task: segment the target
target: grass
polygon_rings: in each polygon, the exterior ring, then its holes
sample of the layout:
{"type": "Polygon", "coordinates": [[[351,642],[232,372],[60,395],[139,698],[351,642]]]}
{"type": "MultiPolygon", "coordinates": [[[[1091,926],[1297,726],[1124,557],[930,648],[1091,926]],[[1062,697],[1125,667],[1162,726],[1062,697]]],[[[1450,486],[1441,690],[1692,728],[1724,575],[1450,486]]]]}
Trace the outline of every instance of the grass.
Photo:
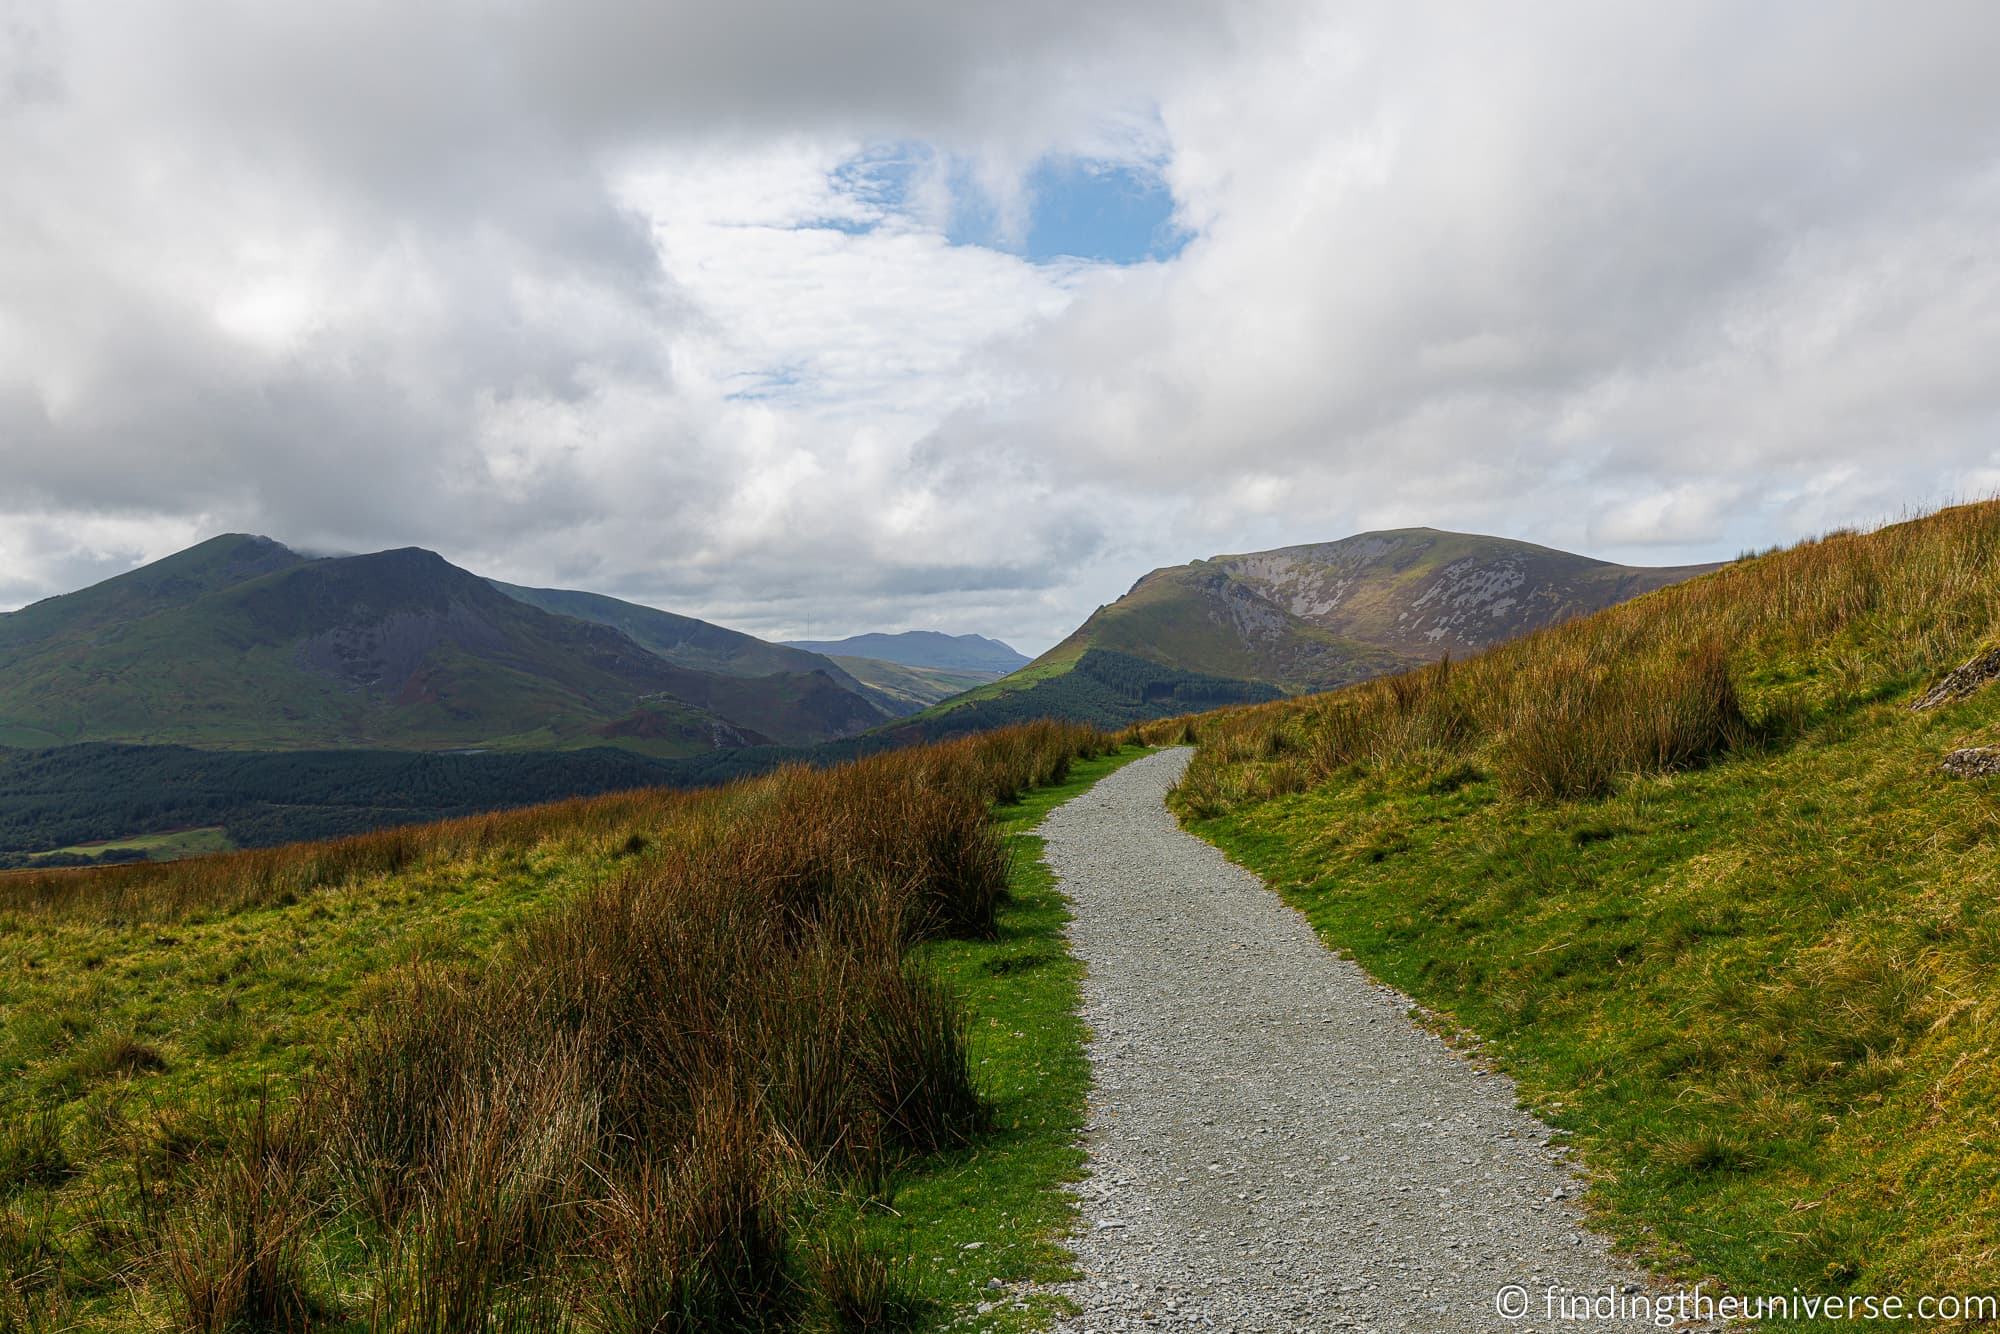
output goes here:
{"type": "Polygon", "coordinates": [[[1175,802],[1189,825],[1279,888],[1331,945],[1486,1042],[1539,1112],[1573,1137],[1593,1175],[1589,1205],[1622,1242],[1679,1275],[1715,1277],[1740,1293],[1944,1293],[2000,1290],[2000,1081],[1991,1053],[2000,1045],[2000,788],[1941,775],[1941,757],[2000,728],[2000,694],[1988,689],[1929,712],[1910,709],[1926,686],[1988,643],[2000,605],[2000,506],[1986,504],[1777,552],[1460,663],[1313,699],[1143,729],[1153,741],[1194,734],[1203,746],[1175,802]]]}
{"type": "Polygon", "coordinates": [[[221,825],[137,835],[74,845],[51,850],[39,856],[57,856],[66,854],[94,856],[109,852],[137,851],[146,853],[151,860],[162,861],[233,850],[234,846],[221,825]]]}
{"type": "Polygon", "coordinates": [[[1074,765],[1064,782],[1036,790],[995,812],[1012,854],[1009,903],[1000,912],[997,937],[989,941],[944,940],[924,946],[920,955],[962,997],[971,1018],[976,1077],[994,1106],[995,1129],[974,1148],[942,1158],[897,1192],[890,1206],[858,1209],[858,1227],[878,1253],[909,1258],[912,1291],[939,1310],[973,1311],[966,1327],[999,1330],[1041,1329],[1058,1308],[1040,1286],[1074,1276],[1073,1259],[1062,1242],[1076,1213],[1062,1186],[1081,1178],[1085,1160],[1080,1141],[1090,1078],[1078,1008],[1083,967],[1066,952],[1067,906],[1041,856],[1043,841],[1031,831],[1050,810],[1146,752],[1131,748],[1074,765]],[[994,1277],[1006,1285],[999,1293],[984,1287],[994,1277]]]}
{"type": "Polygon", "coordinates": [[[878,1327],[951,1316],[982,1299],[963,1255],[1030,1277],[1056,1274],[1085,1075],[1058,901],[1038,865],[1012,852],[988,816],[997,801],[1007,828],[1121,760],[1089,729],[1042,725],[821,771],[794,770],[704,794],[634,793],[342,841],[147,867],[8,878],[0,932],[0,1328],[64,1324],[287,1328],[460,1327],[476,1323],[665,1328],[878,1327]]]}

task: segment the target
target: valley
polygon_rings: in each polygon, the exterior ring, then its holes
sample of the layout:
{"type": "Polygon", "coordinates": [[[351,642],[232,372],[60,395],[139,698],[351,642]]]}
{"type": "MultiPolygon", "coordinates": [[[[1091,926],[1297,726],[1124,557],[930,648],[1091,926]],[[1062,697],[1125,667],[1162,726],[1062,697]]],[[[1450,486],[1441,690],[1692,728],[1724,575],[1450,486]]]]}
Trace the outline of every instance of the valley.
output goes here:
{"type": "Polygon", "coordinates": [[[258,846],[654,783],[697,785],[797,761],[821,762],[1053,716],[1114,729],[1162,716],[1326,688],[1479,648],[1700,572],[1627,568],[1522,543],[1421,529],[1207,560],[1153,572],[1034,661],[991,637],[917,631],[781,644],[658,608],[583,590],[526,587],[484,579],[420,548],[311,558],[266,537],[228,534],[101,583],[0,616],[0,777],[0,861],[17,862],[84,843],[120,842],[168,857],[181,845],[137,842],[191,820],[222,824],[232,844],[258,846]],[[320,775],[347,763],[359,791],[409,767],[399,752],[439,756],[429,776],[383,798],[294,799],[291,785],[324,791],[320,775]],[[148,806],[135,793],[169,770],[202,775],[148,806]],[[65,775],[55,787],[25,781],[40,771],[65,775]],[[228,770],[221,791],[205,769],[228,770]]]}
{"type": "MultiPolygon", "coordinates": [[[[715,749],[714,763],[810,753],[820,764],[678,794],[654,782],[663,760],[614,749],[451,754],[278,751],[104,746],[154,768],[135,794],[196,843],[234,832],[200,813],[242,786],[227,764],[310,763],[288,776],[302,802],[428,792],[460,818],[311,843],[84,870],[19,867],[0,879],[9,1025],[0,1184],[39,1212],[0,1207],[0,1257],[37,1280],[0,1289],[15,1311],[171,1319],[232,1272],[228,1237],[287,1235],[285,1298],[351,1322],[466,1300],[479,1309],[642,1297],[636,1273],[699,1274],[704,1314],[768,1302],[795,1328],[843,1309],[917,1328],[975,1316],[992,1329],[1045,1328],[1071,1299],[1143,1320],[1154,1295],[1240,1323],[1329,1301],[1244,1257],[1314,1210],[1379,1240],[1315,1267],[1352,1317],[1483,1328],[1482,1293],[1526,1247],[1633,1295],[1983,1291],[1992,1283],[1993,1085],[1993,807],[1985,778],[1951,776],[1943,757],[1992,738],[2000,703],[1989,654],[2000,502],[1761,554],[1454,658],[1312,694],[1092,648],[1030,668],[1037,685],[971,697],[1125,712],[1120,733],[1045,721],[939,740],[876,730],[811,752],[715,749]],[[491,1288],[498,1252],[440,1250],[450,1208],[499,1217],[450,1175],[461,1151],[398,1141],[400,1118],[448,1115],[457,1081],[375,1106],[354,1100],[428,1051],[455,1062],[469,1032],[513,1034],[500,1061],[452,1076],[485,1098],[520,1099],[493,1135],[636,1096],[758,1201],[727,1224],[772,1238],[766,1266],[718,1275],[697,1248],[647,1252],[571,1213],[511,1242],[515,1279],[491,1288]],[[760,1073],[784,1100],[762,1111],[827,1155],[806,1185],[724,1150],[758,1124],[554,1064],[544,1038],[615,1052],[629,1021],[533,999],[564,995],[572,957],[633,1004],[655,958],[702,961],[677,1006],[729,994],[734,1059],[827,1075],[760,1073]],[[567,765],[617,757],[636,790],[489,815],[459,766],[558,765],[538,779],[559,796],[567,765]],[[414,1203],[392,1204],[310,1115],[328,1097],[373,1122],[374,1154],[433,1154],[414,1203]],[[1448,1123],[1492,1150],[1439,1171],[1434,1200],[1389,1191],[1375,1168],[1448,1123]],[[315,1169],[246,1197],[227,1185],[260,1167],[270,1089],[315,1169]],[[929,1073],[920,1105],[894,1092],[865,1032],[894,1032],[929,1073]],[[1065,1256],[1066,1190],[1088,1151],[1081,1281],[1065,1256]],[[213,1265],[164,1266],[179,1228],[203,1228],[213,1265]],[[1022,839],[1059,796],[1075,799],[1012,861],[991,840],[1022,839]],[[90,1211],[123,1221],[79,1248],[58,1242],[90,1211]],[[921,896],[866,925],[884,885],[921,896]],[[1192,1200],[1214,1217],[1196,1232],[1173,1224],[1192,1200]],[[1312,1179],[1337,1144],[1356,1166],[1312,1179]],[[1320,1049],[1334,1025],[1379,1026],[1320,1049]],[[865,867],[927,867],[885,882],[865,867]]],[[[617,1218],[621,1143],[586,1118],[556,1159],[613,1183],[588,1218],[617,1218]]],[[[86,745],[35,752],[30,787],[95,786],[86,745]]],[[[50,847],[87,851],[75,830],[48,825],[50,847]]]]}

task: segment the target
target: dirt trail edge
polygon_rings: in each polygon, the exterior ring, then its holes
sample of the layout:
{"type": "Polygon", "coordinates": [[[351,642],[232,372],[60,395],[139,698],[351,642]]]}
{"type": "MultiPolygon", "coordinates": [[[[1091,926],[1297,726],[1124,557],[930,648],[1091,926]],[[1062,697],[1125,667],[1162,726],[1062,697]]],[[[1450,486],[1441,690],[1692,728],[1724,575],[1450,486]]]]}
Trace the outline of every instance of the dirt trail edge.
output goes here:
{"type": "Polygon", "coordinates": [[[1191,754],[1178,748],[1133,762],[1050,814],[1042,826],[1047,859],[1072,905],[1071,947],[1088,968],[1082,1012],[1091,1029],[1090,1178],[1079,1187],[1083,1216],[1074,1243],[1085,1278],[1063,1289],[1084,1311],[1061,1328],[1074,1331],[1177,1328],[1304,1330],[1637,1329],[1643,1324],[1610,1320],[1565,1325],[1545,1314],[1548,1285],[1599,1293],[1649,1291],[1648,1280],[1584,1228],[1572,1202],[1579,1182],[1550,1145],[1550,1130],[1518,1106],[1511,1081],[1479,1070],[1409,1019],[1409,1001],[1322,946],[1306,922],[1253,876],[1178,827],[1162,801],[1191,754]],[[1525,1312],[1510,1321],[1495,1309],[1502,1286],[1520,1284],[1525,1312]]]}

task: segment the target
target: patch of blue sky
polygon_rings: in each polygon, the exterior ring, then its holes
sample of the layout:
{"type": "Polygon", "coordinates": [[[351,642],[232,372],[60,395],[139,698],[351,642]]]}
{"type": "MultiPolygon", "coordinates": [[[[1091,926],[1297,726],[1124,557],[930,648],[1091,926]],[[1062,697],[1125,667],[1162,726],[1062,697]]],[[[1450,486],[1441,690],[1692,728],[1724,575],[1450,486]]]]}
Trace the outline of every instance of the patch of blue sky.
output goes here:
{"type": "Polygon", "coordinates": [[[783,399],[797,396],[802,391],[807,374],[807,368],[803,363],[795,362],[735,374],[730,378],[742,386],[725,393],[724,398],[730,401],[753,401],[783,399]]]}
{"type": "Polygon", "coordinates": [[[944,178],[952,205],[944,233],[952,244],[980,246],[1014,254],[1037,264],[1082,261],[1123,265],[1168,260],[1180,253],[1193,235],[1177,223],[1171,191],[1155,164],[1056,154],[1037,161],[1021,184],[1018,217],[1007,217],[1002,201],[982,185],[971,161],[956,157],[942,158],[936,149],[921,143],[893,142],[873,146],[838,166],[829,179],[833,189],[859,205],[852,217],[828,218],[807,223],[860,235],[891,215],[915,217],[924,211],[915,195],[922,184],[944,178]]]}
{"type": "Polygon", "coordinates": [[[910,212],[914,185],[921,174],[932,168],[936,155],[930,147],[920,143],[890,142],[875,144],[841,163],[828,177],[832,190],[854,206],[850,214],[810,219],[804,226],[836,230],[853,236],[871,232],[890,216],[910,212]]]}
{"type": "Polygon", "coordinates": [[[1192,234],[1176,222],[1172,194],[1158,170],[1148,165],[1096,161],[1083,158],[1045,158],[1031,170],[1027,183],[1030,205],[1026,234],[1020,250],[1035,263],[1069,258],[1121,265],[1171,259],[1192,239],[1192,234]]]}

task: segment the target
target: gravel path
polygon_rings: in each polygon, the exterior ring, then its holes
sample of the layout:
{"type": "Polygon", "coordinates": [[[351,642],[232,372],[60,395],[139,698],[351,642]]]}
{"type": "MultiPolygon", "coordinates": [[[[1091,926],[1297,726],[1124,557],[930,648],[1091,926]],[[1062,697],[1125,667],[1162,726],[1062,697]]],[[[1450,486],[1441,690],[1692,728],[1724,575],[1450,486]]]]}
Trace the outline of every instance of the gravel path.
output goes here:
{"type": "Polygon", "coordinates": [[[1088,967],[1083,1012],[1092,1036],[1091,1177],[1079,1188],[1084,1216],[1075,1245],[1085,1279],[1063,1289],[1085,1312],[1062,1328],[1079,1331],[1198,1327],[1237,1330],[1638,1329],[1646,1326],[1609,1320],[1565,1324],[1545,1318],[1543,1293],[1550,1282],[1581,1291],[1647,1291],[1646,1280],[1582,1227],[1573,1198],[1579,1185],[1542,1124],[1518,1107],[1511,1081],[1480,1070],[1409,1020],[1409,1001],[1326,949],[1303,920],[1251,875],[1178,827],[1162,802],[1190,755],[1182,748],[1135,761],[1052,813],[1042,826],[1048,858],[1073,906],[1072,948],[1088,967]],[[1524,1284],[1531,1310],[1516,1322],[1496,1315],[1496,1290],[1524,1284]]]}

